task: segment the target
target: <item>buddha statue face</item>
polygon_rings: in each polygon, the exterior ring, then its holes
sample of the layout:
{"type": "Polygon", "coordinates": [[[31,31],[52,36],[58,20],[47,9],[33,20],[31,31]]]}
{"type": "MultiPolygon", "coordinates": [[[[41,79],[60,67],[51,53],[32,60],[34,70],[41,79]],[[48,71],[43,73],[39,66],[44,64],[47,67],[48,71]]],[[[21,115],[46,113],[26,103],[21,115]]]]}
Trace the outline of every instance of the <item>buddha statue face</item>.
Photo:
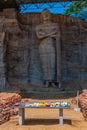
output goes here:
{"type": "Polygon", "coordinates": [[[43,22],[47,22],[51,20],[51,15],[49,11],[45,9],[44,11],[43,9],[43,12],[41,14],[43,22]]]}

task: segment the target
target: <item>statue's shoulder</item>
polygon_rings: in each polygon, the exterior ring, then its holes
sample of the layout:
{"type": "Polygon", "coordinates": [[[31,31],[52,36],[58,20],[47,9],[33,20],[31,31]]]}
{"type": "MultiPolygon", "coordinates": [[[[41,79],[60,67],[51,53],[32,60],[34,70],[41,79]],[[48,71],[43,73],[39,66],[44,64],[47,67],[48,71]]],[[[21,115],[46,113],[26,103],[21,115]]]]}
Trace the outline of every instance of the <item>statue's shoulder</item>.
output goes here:
{"type": "Polygon", "coordinates": [[[58,26],[58,23],[50,22],[48,23],[43,23],[36,25],[37,29],[39,27],[49,26],[47,25],[51,26],[49,25],[54,26],[58,26]]]}
{"type": "Polygon", "coordinates": [[[58,23],[50,22],[48,23],[42,23],[36,26],[36,29],[37,31],[46,29],[47,30],[52,29],[59,30],[59,28],[58,23]]]}

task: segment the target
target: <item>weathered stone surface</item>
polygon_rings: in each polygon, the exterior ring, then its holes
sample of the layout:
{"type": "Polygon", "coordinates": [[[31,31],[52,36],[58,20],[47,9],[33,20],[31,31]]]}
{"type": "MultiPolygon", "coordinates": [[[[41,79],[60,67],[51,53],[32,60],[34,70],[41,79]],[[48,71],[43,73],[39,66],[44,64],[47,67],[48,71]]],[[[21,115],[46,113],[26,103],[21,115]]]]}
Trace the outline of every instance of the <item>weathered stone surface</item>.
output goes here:
{"type": "Polygon", "coordinates": [[[6,71],[5,64],[4,59],[5,61],[6,48],[4,41],[5,41],[5,33],[3,32],[1,33],[0,34],[0,90],[3,90],[4,86],[5,88],[6,82],[6,77],[5,73],[6,71]]]}
{"type": "Polygon", "coordinates": [[[0,32],[4,31],[3,30],[3,24],[5,23],[3,23],[5,19],[5,17],[4,16],[0,14],[0,32]]]}
{"type": "MultiPolygon", "coordinates": [[[[59,26],[60,24],[61,35],[62,45],[61,43],[62,56],[61,60],[62,64],[62,81],[71,82],[69,81],[74,81],[74,80],[78,82],[79,80],[79,84],[83,87],[85,85],[80,84],[80,82],[84,81],[86,84],[86,79],[87,75],[85,69],[86,71],[86,50],[87,39],[86,41],[87,34],[86,32],[87,24],[78,19],[73,19],[73,18],[60,15],[52,15],[52,19],[54,22],[58,22],[59,26]]],[[[32,22],[32,26],[38,25],[41,22],[40,15],[41,14],[17,14],[18,18],[19,26],[20,24],[21,29],[26,30],[29,30],[32,22]],[[34,17],[32,16],[34,15],[34,17]],[[23,27],[24,25],[24,29],[23,27]],[[26,26],[26,29],[25,28],[26,26]]],[[[37,46],[38,45],[38,41],[37,40],[36,44],[37,42],[37,46]]],[[[34,41],[33,42],[34,44],[34,41]]]]}
{"type": "MultiPolygon", "coordinates": [[[[21,14],[20,15],[17,11],[16,18],[14,17],[4,15],[4,22],[2,19],[0,26],[5,33],[5,43],[7,44],[6,53],[6,59],[5,57],[6,64],[3,63],[2,60],[4,57],[3,49],[1,48],[0,62],[1,68],[1,73],[5,73],[2,71],[5,67],[6,69],[6,80],[11,87],[16,85],[29,87],[29,83],[34,82],[32,83],[41,85],[43,81],[43,75],[42,68],[40,60],[40,56],[38,48],[39,48],[39,41],[36,35],[36,29],[35,31],[36,25],[37,25],[41,23],[40,15],[39,13],[21,14]],[[20,29],[19,27],[20,24],[20,29]]],[[[58,23],[60,27],[61,35],[61,66],[62,82],[70,83],[70,81],[72,85],[72,89],[74,86],[76,89],[77,85],[83,88],[87,88],[87,38],[87,23],[84,22],[78,19],[73,19],[75,18],[68,17],[61,15],[52,15],[52,22],[58,23]],[[73,86],[72,82],[77,82],[78,84],[73,86]]],[[[70,87],[71,90],[71,84],[69,87],[70,87]]],[[[2,43],[1,46],[3,45],[2,43]]]]}
{"type": "Polygon", "coordinates": [[[61,81],[61,52],[60,43],[61,45],[60,39],[61,35],[60,37],[60,30],[58,24],[51,21],[51,15],[49,11],[48,10],[44,10],[41,14],[41,18],[43,18],[43,22],[38,25],[36,25],[36,30],[37,38],[41,41],[37,44],[39,44],[38,50],[40,55],[40,59],[42,67],[43,75],[43,79],[45,83],[46,86],[50,86],[48,85],[54,86],[52,85],[56,86],[55,83],[55,82],[60,85],[61,81]]]}
{"type": "Polygon", "coordinates": [[[7,18],[12,19],[13,18],[14,20],[15,16],[15,9],[14,8],[12,9],[6,8],[8,9],[4,9],[3,11],[3,15],[7,18]]]}

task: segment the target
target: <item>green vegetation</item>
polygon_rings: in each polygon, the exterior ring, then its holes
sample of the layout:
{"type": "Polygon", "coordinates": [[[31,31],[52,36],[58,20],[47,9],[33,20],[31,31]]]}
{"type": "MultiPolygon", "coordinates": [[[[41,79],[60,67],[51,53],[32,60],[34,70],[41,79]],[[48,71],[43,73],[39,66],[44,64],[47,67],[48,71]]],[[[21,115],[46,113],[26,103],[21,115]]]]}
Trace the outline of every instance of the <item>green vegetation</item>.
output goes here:
{"type": "Polygon", "coordinates": [[[81,0],[74,2],[66,9],[65,14],[66,15],[76,14],[80,14],[81,13],[83,9],[87,7],[87,0],[82,1],[84,0],[81,0]]]}

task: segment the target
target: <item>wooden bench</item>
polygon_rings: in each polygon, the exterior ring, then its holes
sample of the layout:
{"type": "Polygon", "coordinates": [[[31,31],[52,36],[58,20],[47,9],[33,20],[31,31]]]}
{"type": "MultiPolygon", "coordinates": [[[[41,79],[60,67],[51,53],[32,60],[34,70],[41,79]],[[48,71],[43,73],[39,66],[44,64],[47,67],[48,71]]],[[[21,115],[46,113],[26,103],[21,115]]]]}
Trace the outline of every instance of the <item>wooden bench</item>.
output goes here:
{"type": "Polygon", "coordinates": [[[19,102],[15,104],[11,107],[14,108],[19,108],[18,118],[19,120],[19,125],[23,125],[24,123],[24,121],[25,117],[24,119],[25,115],[25,108],[40,109],[38,108],[45,109],[59,109],[59,123],[62,127],[63,123],[63,109],[69,109],[70,107],[70,103],[67,103],[67,105],[65,105],[62,103],[57,102],[55,103],[48,103],[47,107],[46,104],[47,103],[38,103],[24,102],[19,102]],[[53,105],[54,104],[56,105],[53,105]]]}

